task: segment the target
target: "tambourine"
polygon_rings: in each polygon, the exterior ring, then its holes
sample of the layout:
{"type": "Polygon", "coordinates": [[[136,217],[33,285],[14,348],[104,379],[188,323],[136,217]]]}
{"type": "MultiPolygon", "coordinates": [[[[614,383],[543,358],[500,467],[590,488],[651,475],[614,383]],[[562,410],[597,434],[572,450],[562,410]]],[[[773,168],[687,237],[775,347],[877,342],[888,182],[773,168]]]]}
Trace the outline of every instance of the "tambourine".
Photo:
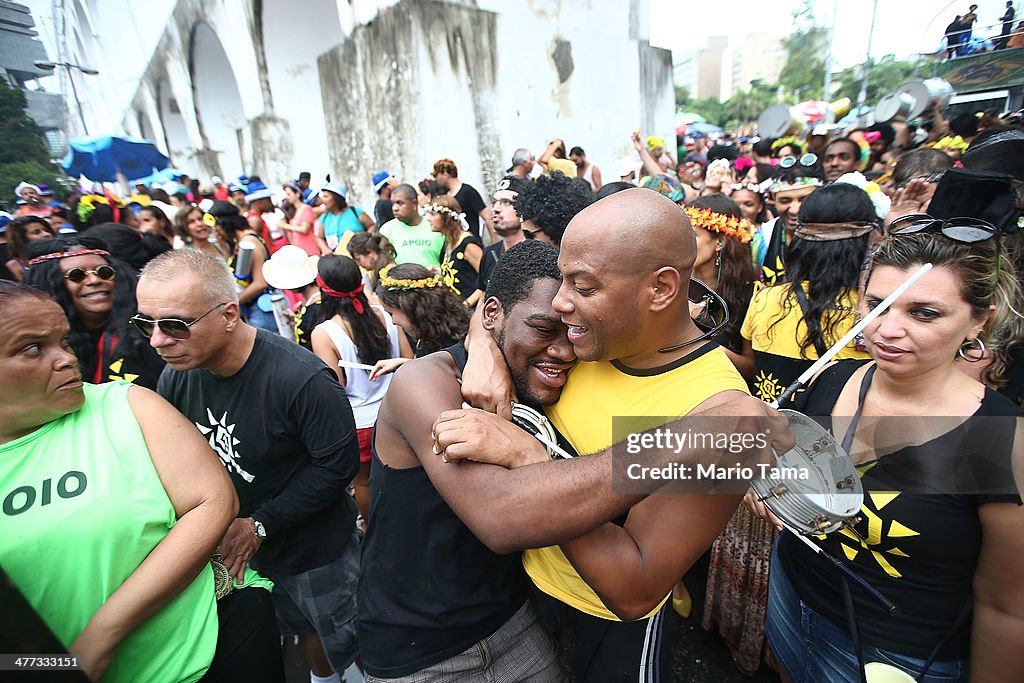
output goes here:
{"type": "Polygon", "coordinates": [[[793,529],[805,535],[827,534],[856,523],[863,501],[863,490],[859,476],[849,456],[831,434],[815,421],[796,411],[783,409],[796,442],[794,448],[778,456],[776,464],[767,477],[753,480],[751,485],[761,501],[780,519],[793,529]]]}
{"type": "Polygon", "coordinates": [[[552,460],[565,459],[570,459],[574,456],[561,448],[557,445],[557,434],[552,424],[543,414],[528,406],[518,403],[512,403],[512,422],[538,439],[544,446],[552,460]]]}

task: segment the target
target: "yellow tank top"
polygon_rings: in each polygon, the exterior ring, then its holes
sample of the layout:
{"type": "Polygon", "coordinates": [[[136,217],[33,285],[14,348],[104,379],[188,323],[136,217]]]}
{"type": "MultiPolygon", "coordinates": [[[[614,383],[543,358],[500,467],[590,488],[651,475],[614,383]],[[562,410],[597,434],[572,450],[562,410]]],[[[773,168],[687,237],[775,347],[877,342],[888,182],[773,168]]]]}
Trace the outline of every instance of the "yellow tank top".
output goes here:
{"type": "MultiPolygon", "coordinates": [[[[599,452],[625,439],[625,432],[652,428],[687,414],[710,397],[728,389],[748,393],[746,384],[723,350],[715,344],[709,344],[664,367],[651,370],[631,370],[605,362],[582,362],[573,370],[557,404],[547,411],[554,425],[581,456],[599,452]],[[618,422],[613,430],[613,417],[632,416],[639,419],[618,422]]],[[[558,546],[524,551],[523,558],[524,568],[539,589],[566,604],[592,616],[619,621],[571,565],[558,546]]]]}

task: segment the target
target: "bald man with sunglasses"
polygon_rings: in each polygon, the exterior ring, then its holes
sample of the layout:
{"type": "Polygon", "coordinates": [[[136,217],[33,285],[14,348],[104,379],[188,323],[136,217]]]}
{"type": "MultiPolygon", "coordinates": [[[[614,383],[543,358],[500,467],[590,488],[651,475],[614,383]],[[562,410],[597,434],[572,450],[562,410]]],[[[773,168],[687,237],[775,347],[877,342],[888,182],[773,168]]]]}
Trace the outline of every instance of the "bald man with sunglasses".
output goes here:
{"type": "Polygon", "coordinates": [[[218,546],[230,573],[240,580],[248,563],[275,582],[274,605],[282,635],[297,635],[314,674],[326,677],[350,667],[356,655],[355,595],[359,561],[355,503],[345,490],[358,469],[358,445],[353,417],[346,394],[329,368],[307,350],[267,330],[257,329],[242,321],[233,276],[223,262],[199,251],[179,250],[159,256],[144,267],[137,287],[138,313],[130,322],[168,364],[158,383],[158,392],[184,414],[209,442],[230,475],[239,499],[239,514],[218,546]]]}

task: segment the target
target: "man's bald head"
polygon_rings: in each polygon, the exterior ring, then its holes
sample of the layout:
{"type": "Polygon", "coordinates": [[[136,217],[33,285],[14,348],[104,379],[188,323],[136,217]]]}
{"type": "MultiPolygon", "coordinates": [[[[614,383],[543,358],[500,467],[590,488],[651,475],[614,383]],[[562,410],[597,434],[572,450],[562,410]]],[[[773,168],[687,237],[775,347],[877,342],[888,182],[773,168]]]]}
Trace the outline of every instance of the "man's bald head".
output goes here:
{"type": "Polygon", "coordinates": [[[569,338],[578,357],[584,360],[619,360],[632,367],[656,367],[665,361],[659,349],[693,336],[697,329],[690,320],[687,300],[688,284],[696,253],[696,239],[688,218],[679,206],[657,192],[643,188],[633,188],[610,195],[579,212],[568,225],[561,242],[559,265],[564,281],[552,305],[569,328],[569,338]]]}
{"type": "Polygon", "coordinates": [[[647,188],[634,188],[615,193],[602,199],[578,213],[568,225],[562,240],[562,249],[583,246],[589,250],[600,250],[608,260],[614,260],[621,271],[646,274],[665,266],[673,267],[684,277],[690,276],[696,257],[696,238],[689,219],[679,206],[663,195],[647,188]]]}

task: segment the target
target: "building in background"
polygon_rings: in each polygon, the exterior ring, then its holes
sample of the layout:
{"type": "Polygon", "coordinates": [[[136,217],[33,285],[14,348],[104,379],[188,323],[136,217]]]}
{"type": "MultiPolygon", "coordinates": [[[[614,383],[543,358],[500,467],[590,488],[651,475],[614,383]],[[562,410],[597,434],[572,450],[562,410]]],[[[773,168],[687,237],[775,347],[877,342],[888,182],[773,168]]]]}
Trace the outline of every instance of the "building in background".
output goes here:
{"type": "Polygon", "coordinates": [[[674,53],[673,78],[674,85],[687,89],[693,98],[713,98],[723,101],[728,100],[735,92],[749,89],[754,81],[776,84],[787,59],[787,52],[779,39],[769,34],[747,34],[737,45],[730,45],[729,38],[722,36],[709,37],[707,46],[701,49],[674,53]]]}
{"type": "Polygon", "coordinates": [[[89,64],[101,73],[77,83],[90,133],[126,133],[154,140],[180,170],[202,177],[259,173],[270,185],[308,169],[317,183],[328,173],[349,185],[358,203],[372,205],[371,175],[384,167],[407,182],[420,179],[440,157],[456,160],[462,179],[482,189],[495,187],[517,147],[526,146],[538,153],[552,137],[583,147],[594,162],[605,167],[633,149],[628,135],[639,126],[654,135],[670,135],[674,127],[671,53],[648,45],[647,0],[608,3],[583,0],[452,0],[306,0],[299,4],[284,0],[56,0],[62,47],[67,61],[89,64]]]}
{"type": "Polygon", "coordinates": [[[732,91],[749,90],[753,81],[769,84],[778,83],[779,77],[786,62],[788,54],[780,39],[774,35],[754,33],[746,35],[739,44],[733,47],[732,72],[732,91]]]}
{"type": "Polygon", "coordinates": [[[43,44],[39,39],[30,9],[24,5],[0,0],[0,78],[10,86],[23,90],[27,100],[27,113],[42,131],[51,154],[55,157],[62,156],[65,143],[63,132],[66,120],[63,101],[61,95],[42,91],[37,79],[50,75],[50,71],[34,66],[36,61],[46,62],[50,59],[43,44]]]}
{"type": "Polygon", "coordinates": [[[708,46],[699,51],[697,58],[697,88],[696,97],[701,98],[713,97],[725,102],[732,94],[732,51],[728,44],[728,38],[723,36],[708,37],[708,46]]]}

